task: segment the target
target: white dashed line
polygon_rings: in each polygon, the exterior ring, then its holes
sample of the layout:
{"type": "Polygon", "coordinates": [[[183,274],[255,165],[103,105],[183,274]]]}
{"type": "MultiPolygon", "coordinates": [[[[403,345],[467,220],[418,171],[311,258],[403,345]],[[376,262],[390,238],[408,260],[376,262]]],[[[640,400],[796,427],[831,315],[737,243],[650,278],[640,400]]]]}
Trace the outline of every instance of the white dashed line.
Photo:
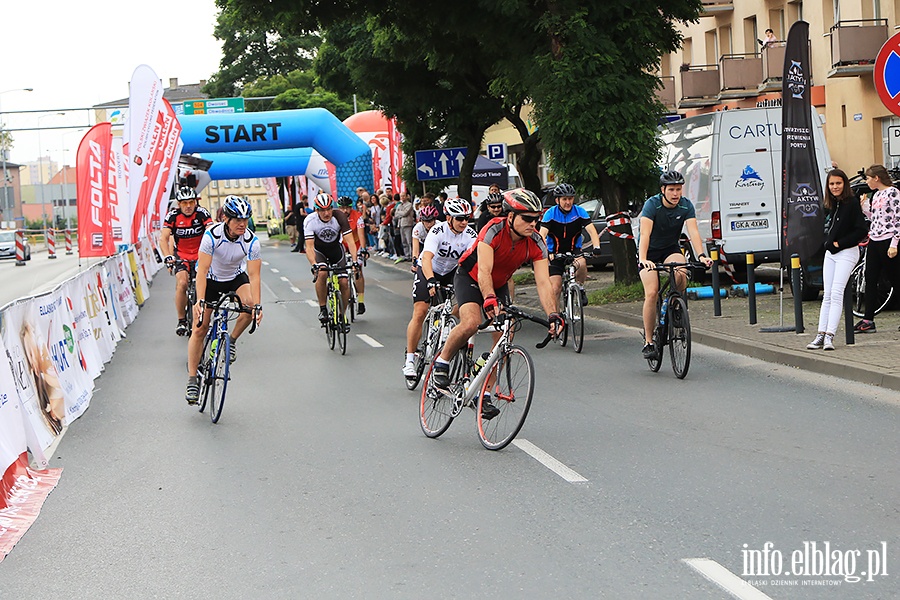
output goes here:
{"type": "Polygon", "coordinates": [[[266,266],[267,266],[271,263],[264,261],[262,261],[262,264],[266,266]]]}
{"type": "Polygon", "coordinates": [[[274,268],[270,268],[271,272],[275,273],[279,273],[280,271],[278,269],[274,268]]]}
{"type": "Polygon", "coordinates": [[[587,482],[588,480],[553,457],[532,443],[524,439],[515,439],[512,443],[517,447],[528,454],[533,458],[558,475],[570,483],[578,483],[587,482]]]}
{"type": "Polygon", "coordinates": [[[380,348],[384,346],[369,336],[365,334],[356,334],[357,337],[364,342],[374,348],[380,348]]]}
{"type": "Polygon", "coordinates": [[[290,283],[288,282],[290,282],[288,278],[284,276],[283,275],[280,279],[283,281],[290,283]]]}
{"type": "Polygon", "coordinates": [[[383,290],[393,294],[394,293],[393,290],[390,289],[380,284],[376,286],[383,290]]]}
{"type": "Polygon", "coordinates": [[[715,561],[707,558],[682,559],[686,564],[739,600],[772,600],[771,597],[760,591],[749,583],[737,576],[715,561]]]}
{"type": "Polygon", "coordinates": [[[295,293],[301,293],[301,290],[298,288],[293,286],[292,285],[290,289],[295,293]]]}

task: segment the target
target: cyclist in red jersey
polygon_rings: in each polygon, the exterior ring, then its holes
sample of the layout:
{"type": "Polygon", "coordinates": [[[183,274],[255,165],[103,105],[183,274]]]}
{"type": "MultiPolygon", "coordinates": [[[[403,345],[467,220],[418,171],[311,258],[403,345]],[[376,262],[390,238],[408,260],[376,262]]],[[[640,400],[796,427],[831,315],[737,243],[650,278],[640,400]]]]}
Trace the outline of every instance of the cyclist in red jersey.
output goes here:
{"type": "MultiPolygon", "coordinates": [[[[357,314],[361,315],[365,313],[366,309],[365,304],[365,281],[363,271],[363,257],[368,257],[366,241],[367,239],[365,221],[363,215],[353,208],[353,200],[347,196],[342,196],[338,198],[338,208],[347,215],[351,230],[351,235],[356,243],[358,251],[358,257],[357,262],[359,269],[359,274],[356,280],[357,298],[358,303],[357,314]]],[[[344,242],[345,251],[349,251],[349,246],[344,242]]]]}
{"type": "Polygon", "coordinates": [[[187,298],[186,294],[189,281],[189,268],[195,268],[202,236],[208,226],[213,223],[212,215],[204,208],[198,205],[197,195],[193,187],[181,185],[176,192],[178,207],[169,211],[165,218],[160,238],[161,249],[166,253],[165,264],[168,269],[175,274],[176,280],[175,302],[178,321],[175,333],[180,336],[187,335],[190,329],[187,321],[186,306],[187,298]],[[190,266],[175,261],[176,256],[185,261],[190,261],[190,266]]]}
{"type": "MultiPolygon", "coordinates": [[[[460,322],[450,333],[440,355],[436,358],[432,378],[435,388],[447,391],[452,383],[449,378],[449,361],[476,331],[482,320],[482,310],[490,319],[502,311],[502,306],[509,303],[508,282],[515,271],[528,261],[532,262],[539,299],[549,318],[551,334],[555,335],[562,330],[563,320],[557,312],[557,300],[553,293],[549,275],[548,251],[544,241],[536,230],[541,214],[541,202],[534,193],[522,187],[504,192],[504,207],[508,214],[491,220],[478,235],[476,242],[461,256],[454,282],[455,295],[459,306],[460,322]]],[[[492,418],[500,412],[488,401],[483,403],[483,418],[492,418]]],[[[500,333],[494,333],[495,343],[500,333]]]]}

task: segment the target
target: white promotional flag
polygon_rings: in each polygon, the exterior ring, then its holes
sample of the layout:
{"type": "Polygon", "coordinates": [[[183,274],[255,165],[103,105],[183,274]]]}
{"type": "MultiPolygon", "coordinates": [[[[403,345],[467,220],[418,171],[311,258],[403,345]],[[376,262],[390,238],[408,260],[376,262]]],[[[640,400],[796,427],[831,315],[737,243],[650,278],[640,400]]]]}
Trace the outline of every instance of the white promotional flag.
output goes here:
{"type": "MultiPolygon", "coordinates": [[[[163,92],[160,80],[152,68],[146,65],[139,65],[133,73],[130,85],[129,109],[125,126],[128,132],[128,145],[124,152],[128,155],[129,171],[129,212],[127,216],[129,220],[133,219],[138,206],[138,200],[145,177],[145,173],[157,124],[157,116],[160,111],[163,92]]],[[[125,241],[131,243],[136,240],[139,233],[132,226],[131,238],[125,241]]]]}

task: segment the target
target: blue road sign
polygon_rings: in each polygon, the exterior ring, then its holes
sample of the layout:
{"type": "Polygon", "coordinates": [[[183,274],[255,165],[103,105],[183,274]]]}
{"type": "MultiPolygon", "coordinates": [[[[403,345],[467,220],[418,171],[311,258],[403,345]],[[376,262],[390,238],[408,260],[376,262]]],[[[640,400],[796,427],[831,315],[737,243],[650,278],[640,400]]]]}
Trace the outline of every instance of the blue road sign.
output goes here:
{"type": "Polygon", "coordinates": [[[498,143],[494,144],[487,144],[486,148],[487,152],[487,158],[493,161],[504,162],[507,160],[507,144],[503,143],[498,143]]]}
{"type": "Polygon", "coordinates": [[[422,181],[458,178],[462,165],[467,153],[466,147],[415,151],[415,161],[417,180],[422,181]]]}

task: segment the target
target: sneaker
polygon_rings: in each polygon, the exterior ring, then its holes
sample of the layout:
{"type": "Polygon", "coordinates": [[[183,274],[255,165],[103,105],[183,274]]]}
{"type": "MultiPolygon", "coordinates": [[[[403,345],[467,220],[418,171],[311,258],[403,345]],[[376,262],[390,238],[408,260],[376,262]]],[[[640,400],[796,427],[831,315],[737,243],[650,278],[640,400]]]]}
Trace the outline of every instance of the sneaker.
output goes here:
{"type": "Polygon", "coordinates": [[[236,343],[231,343],[229,346],[229,363],[234,363],[236,360],[236,343]]]}
{"type": "Polygon", "coordinates": [[[854,327],[854,333],[876,333],[876,327],[875,322],[871,320],[861,319],[854,327]]]}
{"type": "Polygon", "coordinates": [[[833,343],[834,334],[825,334],[823,344],[823,349],[826,351],[831,351],[835,350],[835,347],[833,343]]]}
{"type": "Polygon", "coordinates": [[[176,335],[180,336],[184,336],[188,335],[189,331],[189,325],[187,319],[180,319],[177,324],[176,331],[176,335]]]}
{"type": "Polygon", "coordinates": [[[642,352],[643,358],[649,360],[653,360],[658,357],[656,349],[652,343],[648,343],[643,347],[642,352]]]}
{"type": "Polygon", "coordinates": [[[190,380],[187,385],[185,395],[186,402],[190,405],[195,405],[199,403],[200,388],[199,384],[197,380],[190,380]]]}
{"type": "Polygon", "coordinates": [[[483,420],[490,420],[499,415],[501,410],[495,406],[491,401],[489,395],[485,395],[482,401],[482,411],[481,415],[483,420]]]}
{"type": "Polygon", "coordinates": [[[431,380],[432,380],[432,384],[436,389],[449,393],[449,390],[451,383],[449,376],[449,364],[435,363],[433,368],[431,380]]]}
{"type": "Polygon", "coordinates": [[[359,302],[357,306],[357,314],[359,315],[363,315],[366,311],[365,303],[361,302],[359,302]]]}
{"type": "Polygon", "coordinates": [[[402,369],[403,375],[407,378],[415,378],[417,374],[416,368],[414,362],[406,362],[402,369]]]}
{"type": "Polygon", "coordinates": [[[825,337],[825,333],[819,332],[814,339],[814,340],[807,345],[806,348],[811,350],[822,349],[826,335],[825,337]]]}
{"type": "Polygon", "coordinates": [[[397,257],[394,259],[394,263],[397,264],[398,264],[405,261],[407,259],[404,257],[397,257]]]}
{"type": "Polygon", "coordinates": [[[581,295],[581,298],[582,306],[588,306],[589,302],[587,293],[586,292],[582,287],[580,291],[581,295]]]}

